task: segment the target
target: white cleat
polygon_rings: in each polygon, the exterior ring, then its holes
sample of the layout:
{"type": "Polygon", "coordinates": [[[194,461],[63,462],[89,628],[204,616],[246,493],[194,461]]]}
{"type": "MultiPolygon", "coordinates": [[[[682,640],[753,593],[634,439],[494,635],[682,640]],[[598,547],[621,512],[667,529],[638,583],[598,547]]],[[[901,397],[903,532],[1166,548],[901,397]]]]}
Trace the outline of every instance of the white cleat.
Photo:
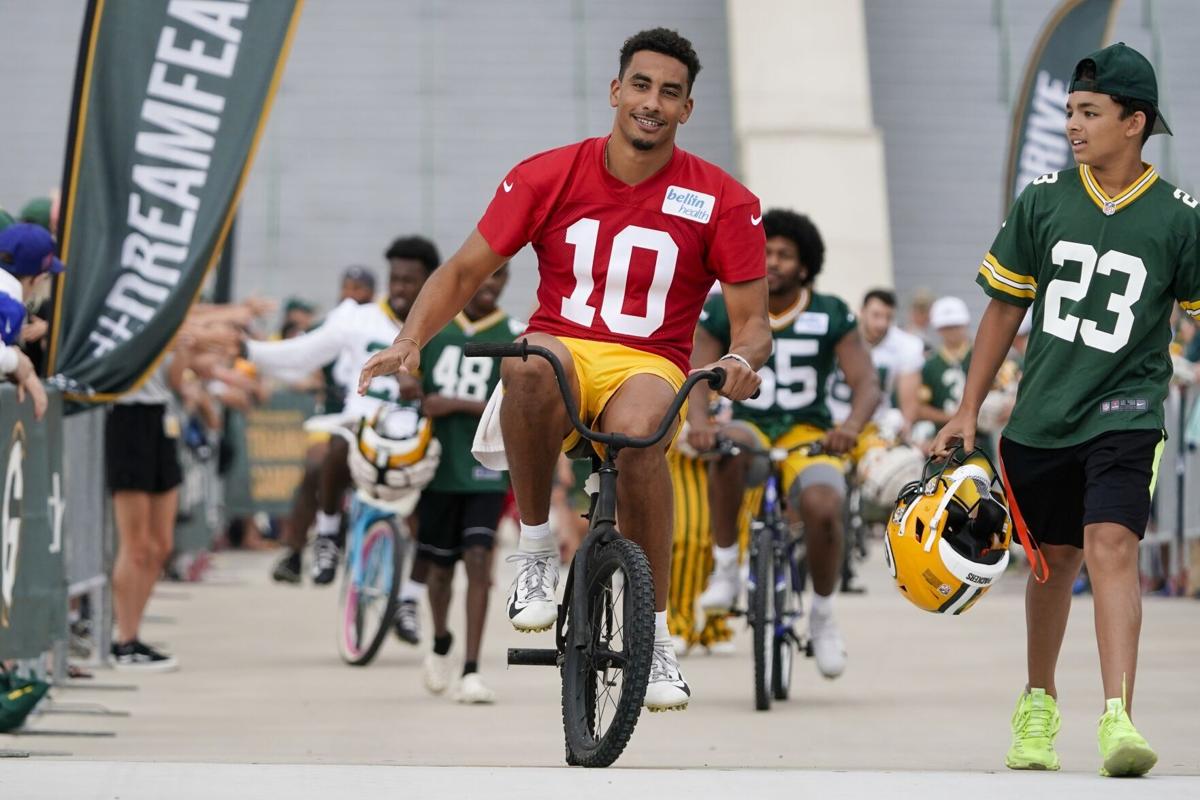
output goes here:
{"type": "Polygon", "coordinates": [[[423,680],[425,688],[434,695],[440,695],[446,691],[450,684],[453,670],[450,655],[440,656],[432,652],[426,655],[423,666],[423,680]]]}
{"type": "Polygon", "coordinates": [[[810,615],[809,636],[818,670],[825,678],[832,679],[839,677],[845,670],[847,659],[845,646],[836,622],[831,614],[820,614],[814,613],[810,615]]]}
{"type": "Polygon", "coordinates": [[[655,712],[686,709],[690,701],[691,693],[688,685],[681,675],[672,642],[668,640],[661,642],[655,640],[649,679],[644,701],[644,707],[651,712],[655,712]]]}
{"type": "Polygon", "coordinates": [[[710,576],[706,588],[699,598],[699,604],[704,613],[709,615],[726,614],[734,607],[740,593],[741,583],[736,563],[727,568],[716,567],[710,576]]]}
{"type": "Polygon", "coordinates": [[[519,550],[505,560],[518,563],[518,570],[508,602],[508,615],[515,629],[524,632],[538,632],[550,629],[557,622],[558,610],[555,595],[558,579],[557,553],[553,550],[542,552],[527,552],[519,550]]]}
{"type": "Polygon", "coordinates": [[[463,704],[491,704],[495,702],[495,692],[485,684],[478,673],[470,673],[463,676],[454,693],[454,701],[463,704]]]}

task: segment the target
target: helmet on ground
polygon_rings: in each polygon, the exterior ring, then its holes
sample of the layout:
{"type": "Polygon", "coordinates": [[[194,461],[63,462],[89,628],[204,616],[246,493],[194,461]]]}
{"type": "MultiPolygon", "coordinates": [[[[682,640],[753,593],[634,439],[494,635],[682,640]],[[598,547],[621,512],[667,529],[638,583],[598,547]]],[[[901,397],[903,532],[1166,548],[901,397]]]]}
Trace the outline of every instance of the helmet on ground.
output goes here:
{"type": "Polygon", "coordinates": [[[901,490],[920,477],[925,459],[920,450],[908,445],[893,446],[881,445],[869,449],[858,462],[857,473],[860,490],[860,510],[864,521],[870,523],[885,523],[889,519],[901,490]]]}
{"type": "Polygon", "coordinates": [[[981,450],[965,453],[960,449],[940,464],[929,458],[920,478],[902,489],[886,529],[885,559],[901,594],[916,606],[929,612],[959,614],[971,608],[994,584],[1007,568],[1013,528],[1007,498],[997,469],[981,450]]]}
{"type": "Polygon", "coordinates": [[[349,464],[351,474],[359,491],[371,498],[400,508],[403,513],[411,513],[421,490],[431,482],[440,461],[441,445],[433,436],[431,420],[421,415],[415,407],[384,406],[374,417],[360,421],[355,442],[350,449],[349,464]]]}

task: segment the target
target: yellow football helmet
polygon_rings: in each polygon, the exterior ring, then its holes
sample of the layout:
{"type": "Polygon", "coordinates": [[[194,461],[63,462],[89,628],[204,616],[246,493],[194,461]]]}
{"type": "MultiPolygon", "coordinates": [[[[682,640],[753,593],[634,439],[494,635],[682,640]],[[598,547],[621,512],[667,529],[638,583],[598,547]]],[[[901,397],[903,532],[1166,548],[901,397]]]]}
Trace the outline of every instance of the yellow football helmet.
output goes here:
{"type": "Polygon", "coordinates": [[[930,612],[960,614],[970,609],[1002,575],[1008,564],[1013,527],[1003,483],[989,458],[979,449],[965,455],[960,449],[939,466],[931,457],[926,463],[920,480],[908,484],[901,491],[887,526],[884,557],[900,592],[917,607],[930,612]]]}
{"type": "Polygon", "coordinates": [[[412,407],[385,407],[374,416],[359,423],[355,442],[349,452],[350,471],[358,490],[370,498],[393,506],[407,514],[411,512],[422,489],[430,483],[440,462],[441,448],[437,439],[433,438],[431,420],[412,407]]]}

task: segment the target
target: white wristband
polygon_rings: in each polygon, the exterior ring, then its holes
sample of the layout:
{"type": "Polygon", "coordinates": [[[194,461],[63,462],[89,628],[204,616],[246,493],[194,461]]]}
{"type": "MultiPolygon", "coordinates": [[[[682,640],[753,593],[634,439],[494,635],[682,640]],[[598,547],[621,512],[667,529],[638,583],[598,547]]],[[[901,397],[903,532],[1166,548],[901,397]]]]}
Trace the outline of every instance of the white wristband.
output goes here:
{"type": "Polygon", "coordinates": [[[753,372],[755,371],[754,369],[746,359],[740,355],[735,353],[728,353],[720,358],[719,361],[728,360],[736,360],[742,364],[749,370],[753,372]]]}

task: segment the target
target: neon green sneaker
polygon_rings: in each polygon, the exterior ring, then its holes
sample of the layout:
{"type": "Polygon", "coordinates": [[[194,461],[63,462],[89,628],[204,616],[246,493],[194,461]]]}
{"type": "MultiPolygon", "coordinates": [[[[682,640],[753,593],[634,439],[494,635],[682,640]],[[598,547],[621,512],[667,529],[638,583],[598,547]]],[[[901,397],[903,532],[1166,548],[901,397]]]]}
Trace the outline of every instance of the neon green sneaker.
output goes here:
{"type": "Polygon", "coordinates": [[[1102,763],[1100,774],[1107,777],[1134,777],[1146,774],[1157,763],[1157,755],[1133,725],[1126,711],[1123,698],[1111,698],[1106,701],[1106,710],[1099,721],[1098,742],[1102,763]]]}
{"type": "Polygon", "coordinates": [[[1017,770],[1060,770],[1059,758],[1053,747],[1054,739],[1060,728],[1061,720],[1055,699],[1045,693],[1044,689],[1034,688],[1020,696],[1012,718],[1012,743],[1005,759],[1006,767],[1017,770]]]}

